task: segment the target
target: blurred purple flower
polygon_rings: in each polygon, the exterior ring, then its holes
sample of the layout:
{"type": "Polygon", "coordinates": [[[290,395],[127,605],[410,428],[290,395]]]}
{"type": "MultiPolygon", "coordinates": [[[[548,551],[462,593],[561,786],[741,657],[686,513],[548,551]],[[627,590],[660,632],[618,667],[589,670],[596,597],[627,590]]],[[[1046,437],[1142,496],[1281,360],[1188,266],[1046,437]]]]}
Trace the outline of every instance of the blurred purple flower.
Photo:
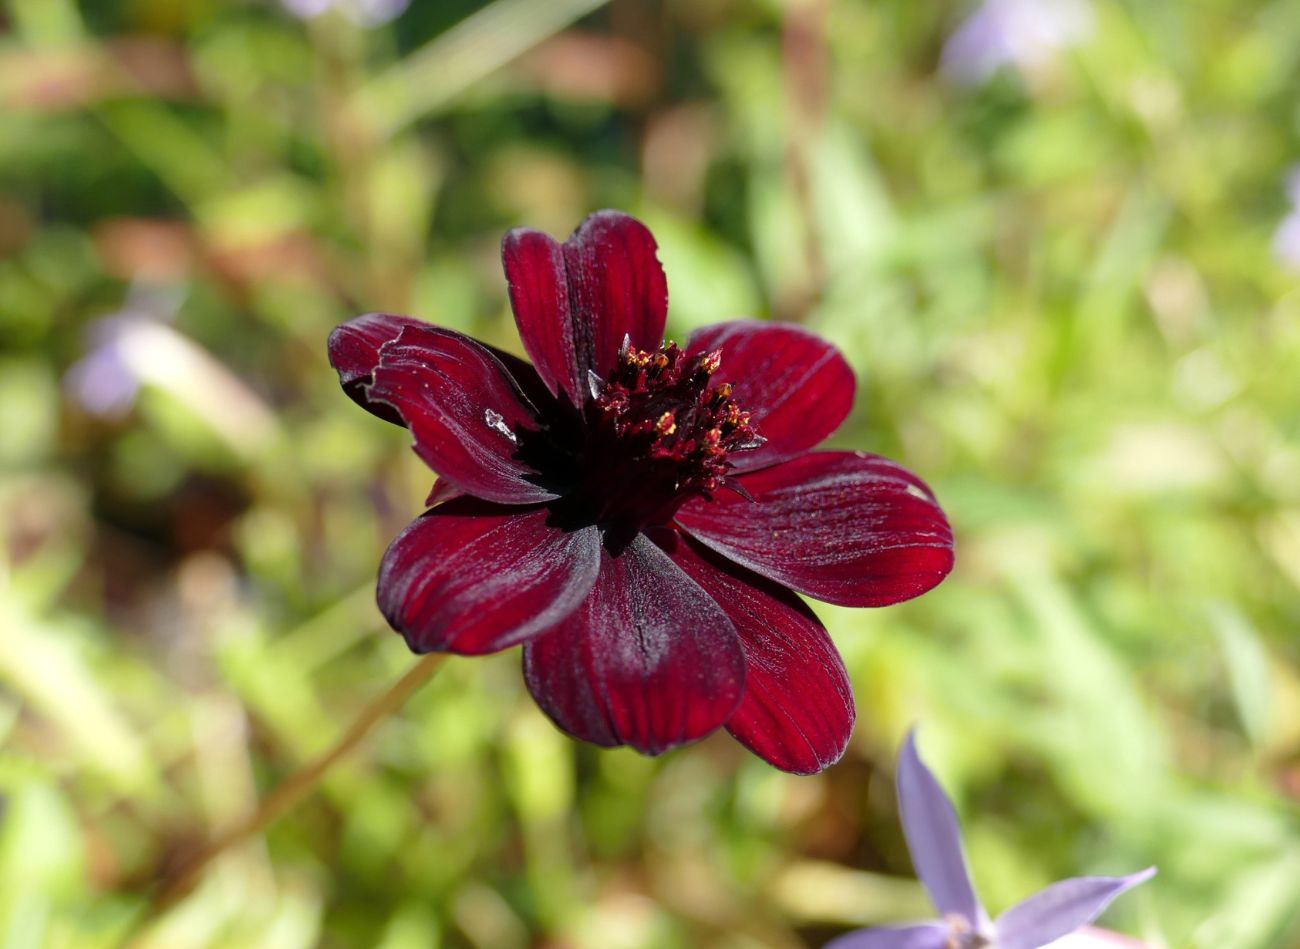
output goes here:
{"type": "Polygon", "coordinates": [[[1286,181],[1286,193],[1292,206],[1290,212],[1279,225],[1274,235],[1272,247],[1276,259],[1289,268],[1295,270],[1300,270],[1300,166],[1293,166],[1288,173],[1286,181]]]}
{"type": "MultiPolygon", "coordinates": [[[[828,949],[1040,949],[1084,928],[1119,894],[1155,875],[1155,867],[1124,877],[1079,877],[1055,883],[991,920],[975,895],[963,849],[955,811],[937,781],[916,753],[914,732],[905,741],[898,768],[897,787],[903,828],[918,876],[942,916],[942,920],[901,927],[860,930],[832,940],[828,949]]],[[[1072,945],[1088,945],[1096,929],[1075,936],[1072,945]]]]}
{"type": "Polygon", "coordinates": [[[309,19],[320,15],[332,8],[338,9],[353,22],[363,27],[377,27],[392,21],[402,14],[410,4],[410,0],[281,0],[282,6],[294,16],[300,19],[309,19]]]}
{"type": "Polygon", "coordinates": [[[1001,67],[1010,65],[1022,70],[1032,70],[1050,62],[1059,50],[1082,44],[1091,35],[1094,23],[1093,11],[1088,0],[984,0],[983,4],[961,24],[948,40],[943,49],[941,67],[946,74],[959,82],[977,84],[986,80],[1001,67]]]}
{"type": "Polygon", "coordinates": [[[1300,270],[1300,208],[1296,208],[1282,221],[1274,235],[1272,246],[1276,258],[1282,263],[1291,269],[1300,270]]]}
{"type": "Polygon", "coordinates": [[[69,368],[65,376],[65,384],[70,395],[86,412],[103,418],[120,419],[133,407],[141,382],[140,376],[131,363],[130,341],[138,328],[169,321],[178,309],[182,295],[176,290],[136,285],[132,287],[120,309],[94,320],[86,330],[87,354],[69,368]]]}
{"type": "Polygon", "coordinates": [[[256,392],[216,357],[170,324],[184,298],[183,291],[173,288],[134,285],[121,308],[91,323],[87,330],[87,353],[65,373],[64,384],[69,397],[90,415],[119,420],[131,410],[141,389],[155,389],[179,404],[242,455],[260,452],[277,434],[276,418],[256,392]]]}
{"type": "Polygon", "coordinates": [[[91,344],[86,356],[69,368],[65,381],[71,396],[90,414],[105,418],[120,419],[132,408],[139,389],[139,383],[116,343],[113,318],[107,318],[92,327],[89,333],[91,344]]]}

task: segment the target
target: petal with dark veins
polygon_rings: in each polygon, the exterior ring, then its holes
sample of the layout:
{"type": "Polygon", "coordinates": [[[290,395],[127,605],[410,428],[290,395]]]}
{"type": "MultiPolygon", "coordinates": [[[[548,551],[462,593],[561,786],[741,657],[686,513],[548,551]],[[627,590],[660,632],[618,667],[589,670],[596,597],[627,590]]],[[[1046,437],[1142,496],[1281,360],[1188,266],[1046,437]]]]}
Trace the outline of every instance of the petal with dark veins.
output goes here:
{"type": "Polygon", "coordinates": [[[585,338],[577,347],[584,366],[603,379],[609,375],[626,340],[637,349],[651,351],[661,346],[666,319],[668,295],[666,278],[656,253],[658,245],[645,225],[628,215],[605,209],[589,216],[563,246],[569,290],[569,300],[577,335],[585,338]]]}
{"type": "Polygon", "coordinates": [[[692,356],[720,350],[723,358],[716,379],[731,384],[736,405],[750,413],[751,425],[766,442],[756,449],[735,452],[727,458],[739,472],[757,470],[797,456],[818,445],[838,428],[852,407],[856,384],[853,372],[838,348],[799,326],[745,320],[704,327],[691,335],[686,352],[692,356]]]}
{"type": "Polygon", "coordinates": [[[424,322],[403,316],[380,313],[369,313],[357,317],[335,328],[328,338],[328,351],[330,363],[338,373],[341,385],[347,395],[376,416],[399,425],[405,424],[396,410],[389,404],[370,402],[366,390],[373,380],[373,373],[379,362],[380,351],[384,344],[396,339],[404,328],[426,326],[424,322]]]}
{"type": "Polygon", "coordinates": [[[539,375],[552,395],[564,394],[574,406],[582,406],[585,392],[575,345],[575,329],[569,304],[569,293],[563,247],[547,234],[527,228],[517,228],[507,233],[502,244],[502,261],[508,284],[509,297],[521,340],[539,375]]]}
{"type": "Polygon", "coordinates": [[[506,504],[527,504],[556,498],[558,493],[541,483],[541,474],[530,462],[531,452],[542,458],[549,440],[537,412],[503,364],[477,341],[451,331],[423,325],[404,328],[398,339],[385,343],[366,398],[392,406],[413,434],[415,451],[440,477],[471,496],[506,504]]]}
{"type": "Polygon", "coordinates": [[[918,596],[941,582],[953,565],[953,536],[946,517],[923,482],[900,466],[879,456],[852,452],[817,452],[733,479],[753,500],[731,491],[720,491],[711,499],[695,499],[678,510],[675,520],[690,534],[724,556],[768,578],[814,598],[845,606],[884,606],[918,596]]]}
{"type": "Polygon", "coordinates": [[[651,756],[707,735],[729,720],[742,696],[746,662],[734,627],[717,603],[642,534],[637,537],[615,557],[602,547],[600,574],[586,599],[568,618],[524,647],[524,671],[528,688],[544,712],[567,734],[601,746],[629,745],[651,756]]]}
{"type": "Polygon", "coordinates": [[[809,608],[792,591],[728,561],[674,532],[659,541],[672,559],[721,606],[737,630],[746,658],[745,690],[740,705],[727,724],[728,731],[754,753],[780,770],[800,774],[815,774],[838,761],[847,746],[855,718],[852,691],[844,665],[826,630],[809,608]]]}
{"type": "Polygon", "coordinates": [[[378,601],[382,613],[416,653],[439,651],[467,654],[491,653],[513,646],[557,624],[583,601],[595,580],[600,565],[598,533],[593,526],[570,532],[552,525],[548,509],[505,507],[471,498],[450,499],[408,526],[393,542],[383,558],[378,581],[378,601]]]}

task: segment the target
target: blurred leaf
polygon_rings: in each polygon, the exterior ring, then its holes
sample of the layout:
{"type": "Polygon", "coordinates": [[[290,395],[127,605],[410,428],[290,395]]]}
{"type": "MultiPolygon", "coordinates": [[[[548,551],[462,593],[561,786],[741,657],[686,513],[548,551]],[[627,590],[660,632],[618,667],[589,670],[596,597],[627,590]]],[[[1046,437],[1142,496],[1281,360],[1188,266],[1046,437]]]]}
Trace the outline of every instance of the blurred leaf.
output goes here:
{"type": "Polygon", "coordinates": [[[353,111],[384,138],[411,121],[444,108],[473,85],[531,47],[604,4],[607,0],[495,0],[373,79],[358,94],[351,106],[353,111]]]}
{"type": "Polygon", "coordinates": [[[742,255],[724,244],[707,231],[665,213],[649,213],[645,217],[659,245],[659,255],[669,280],[670,292],[670,332],[676,330],[680,341],[700,327],[725,320],[760,316],[760,305],[751,274],[742,255]]]}
{"type": "Polygon", "coordinates": [[[35,46],[49,47],[65,45],[74,42],[83,36],[84,28],[80,15],[73,0],[9,0],[8,9],[15,22],[18,31],[25,41],[35,46]]]}
{"type": "Polygon", "coordinates": [[[1159,808],[1167,766],[1163,739],[1145,706],[1136,683],[1085,619],[1078,605],[1053,577],[1029,567],[1015,579],[1015,591],[1027,609],[1048,695],[1061,703],[1032,725],[1043,752],[1057,761],[1080,794],[1110,818],[1159,808]]]}
{"type": "Polygon", "coordinates": [[[1233,697],[1242,726],[1256,748],[1268,747],[1273,732],[1274,692],[1268,654],[1255,631],[1240,613],[1227,604],[1213,603],[1208,606],[1209,617],[1218,637],[1225,660],[1233,697]]]}
{"type": "Polygon", "coordinates": [[[35,363],[9,359],[0,361],[0,431],[7,433],[0,445],[0,466],[24,466],[42,460],[54,446],[57,430],[57,387],[50,375],[35,363]]]}
{"type": "Polygon", "coordinates": [[[1300,853],[1292,852],[1273,863],[1240,875],[1232,881],[1228,898],[1195,934],[1195,945],[1206,947],[1234,946],[1243,949],[1269,949],[1290,944],[1285,938],[1287,930],[1293,927],[1300,909],[1300,853]]]}
{"type": "Polygon", "coordinates": [[[53,722],[78,751],[85,763],[106,777],[122,792],[139,794],[156,788],[159,778],[144,743],[121,716],[109,691],[101,684],[75,640],[63,625],[42,621],[26,613],[22,606],[0,588],[0,627],[6,631],[0,638],[0,676],[14,692],[24,697],[43,716],[53,722]]]}

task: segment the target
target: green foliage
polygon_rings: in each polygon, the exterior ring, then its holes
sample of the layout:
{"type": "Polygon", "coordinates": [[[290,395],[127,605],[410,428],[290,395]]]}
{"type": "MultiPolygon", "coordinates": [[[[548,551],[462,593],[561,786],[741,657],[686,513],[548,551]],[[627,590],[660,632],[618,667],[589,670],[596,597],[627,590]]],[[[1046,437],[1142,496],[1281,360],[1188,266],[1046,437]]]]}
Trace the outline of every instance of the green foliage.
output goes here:
{"type": "Polygon", "coordinates": [[[573,744],[553,730],[523,691],[516,654],[455,661],[263,839],[233,851],[140,944],[158,946],[737,947],[814,945],[847,927],[924,914],[899,832],[889,779],[899,738],[912,722],[964,816],[977,881],[995,911],[1054,878],[1159,864],[1160,874],[1106,918],[1156,945],[1264,949],[1300,939],[1300,639],[1300,295],[1268,244],[1285,213],[1285,167],[1299,155],[1300,4],[1097,0],[1094,37],[1043,65],[963,88],[939,74],[939,48],[968,10],[960,3],[583,0],[416,3],[391,25],[365,30],[337,11],[300,23],[273,1],[8,0],[0,16],[0,926],[3,947],[111,947],[131,932],[156,880],[336,737],[412,660],[375,611],[371,590],[382,547],[419,508],[431,481],[398,430],[374,422],[339,393],[323,349],[330,327],[362,310],[406,311],[517,350],[496,251],[503,230],[521,222],[564,235],[591,209],[613,205],[642,216],[659,236],[672,294],[671,333],[741,314],[801,321],[842,345],[861,379],[856,413],[835,442],[900,458],[933,485],[957,528],[958,570],[929,597],[879,613],[816,607],[842,648],[859,697],[859,725],[845,761],[816,779],[778,775],[722,737],[654,761],[573,744]],[[117,415],[96,416],[76,393],[109,314],[121,314],[116,373],[141,387],[117,415]]]}

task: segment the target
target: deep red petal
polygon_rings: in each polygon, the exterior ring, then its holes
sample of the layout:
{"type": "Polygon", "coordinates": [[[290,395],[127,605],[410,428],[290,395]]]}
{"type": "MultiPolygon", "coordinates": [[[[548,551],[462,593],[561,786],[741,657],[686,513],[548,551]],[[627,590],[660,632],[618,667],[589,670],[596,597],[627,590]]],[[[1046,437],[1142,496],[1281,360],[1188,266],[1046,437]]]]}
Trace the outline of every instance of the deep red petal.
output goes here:
{"type": "Polygon", "coordinates": [[[398,339],[385,345],[367,398],[392,405],[413,433],[416,453],[445,480],[472,496],[508,504],[524,504],[557,498],[557,494],[537,483],[538,475],[520,456],[530,442],[540,438],[537,412],[500,361],[476,341],[451,331],[424,325],[404,328],[398,339]]]}
{"type": "Polygon", "coordinates": [[[767,442],[758,449],[733,453],[728,458],[739,472],[757,470],[797,456],[816,446],[837,429],[851,409],[856,385],[852,369],[836,347],[799,326],[736,320],[703,328],[691,335],[687,351],[693,355],[722,350],[721,368],[715,378],[731,384],[738,407],[750,413],[753,427],[767,442]]]}
{"type": "Polygon", "coordinates": [[[636,219],[619,212],[606,210],[593,213],[562,246],[567,274],[569,304],[574,326],[575,345],[581,369],[589,368],[603,379],[613,370],[625,338],[637,349],[654,350],[662,344],[667,310],[667,281],[656,255],[657,245],[648,229],[636,219]]]}
{"type": "Polygon", "coordinates": [[[378,366],[380,350],[384,344],[397,338],[406,326],[426,326],[422,322],[408,317],[381,313],[369,313],[355,318],[335,328],[328,338],[328,350],[330,363],[336,370],[345,393],[360,405],[379,417],[399,425],[405,424],[393,406],[369,401],[366,390],[372,381],[374,369],[378,366]]]}
{"type": "Polygon", "coordinates": [[[721,491],[711,500],[694,500],[678,511],[677,522],[707,546],[762,575],[817,599],[844,606],[883,606],[918,596],[941,582],[953,565],[953,538],[948,522],[928,488],[913,474],[882,457],[852,452],[817,452],[735,479],[755,499],[751,501],[729,491],[721,491]]]}
{"type": "MultiPolygon", "coordinates": [[[[396,339],[406,326],[427,327],[433,325],[411,317],[380,313],[370,313],[355,318],[335,328],[328,340],[329,363],[337,370],[343,390],[359,404],[378,416],[399,425],[406,425],[395,409],[386,403],[369,401],[366,389],[373,380],[373,371],[379,365],[380,351],[384,344],[396,339]]],[[[489,345],[481,344],[500,360],[529,399],[547,417],[550,413],[551,396],[536,370],[526,361],[489,345]]]]}
{"type": "Polygon", "coordinates": [[[574,406],[582,406],[585,388],[575,347],[574,328],[569,307],[569,295],[564,253],[561,245],[545,234],[534,230],[519,228],[507,233],[502,244],[502,261],[508,283],[510,300],[521,340],[539,375],[552,396],[563,392],[574,406]]]}
{"type": "Polygon", "coordinates": [[[411,649],[418,653],[440,651],[467,654],[489,653],[510,647],[555,625],[580,604],[595,581],[600,564],[598,534],[594,526],[571,532],[550,525],[548,509],[505,507],[471,498],[449,500],[408,526],[390,546],[383,559],[378,580],[378,604],[391,626],[403,635],[411,649]]]}
{"type": "Polygon", "coordinates": [[[674,543],[664,542],[668,555],[720,605],[734,624],[744,649],[747,667],[744,696],[726,727],[745,746],[778,769],[800,774],[815,774],[838,761],[847,746],[856,715],[850,683],[841,658],[821,623],[803,601],[788,589],[759,576],[676,534],[674,543]]]}
{"type": "Polygon", "coordinates": [[[604,747],[625,744],[652,755],[707,735],[731,718],[741,697],[745,672],[744,657],[733,625],[714,601],[644,535],[640,535],[615,557],[602,548],[600,574],[583,604],[553,629],[526,643],[523,668],[529,689],[543,711],[566,733],[604,747]]]}

